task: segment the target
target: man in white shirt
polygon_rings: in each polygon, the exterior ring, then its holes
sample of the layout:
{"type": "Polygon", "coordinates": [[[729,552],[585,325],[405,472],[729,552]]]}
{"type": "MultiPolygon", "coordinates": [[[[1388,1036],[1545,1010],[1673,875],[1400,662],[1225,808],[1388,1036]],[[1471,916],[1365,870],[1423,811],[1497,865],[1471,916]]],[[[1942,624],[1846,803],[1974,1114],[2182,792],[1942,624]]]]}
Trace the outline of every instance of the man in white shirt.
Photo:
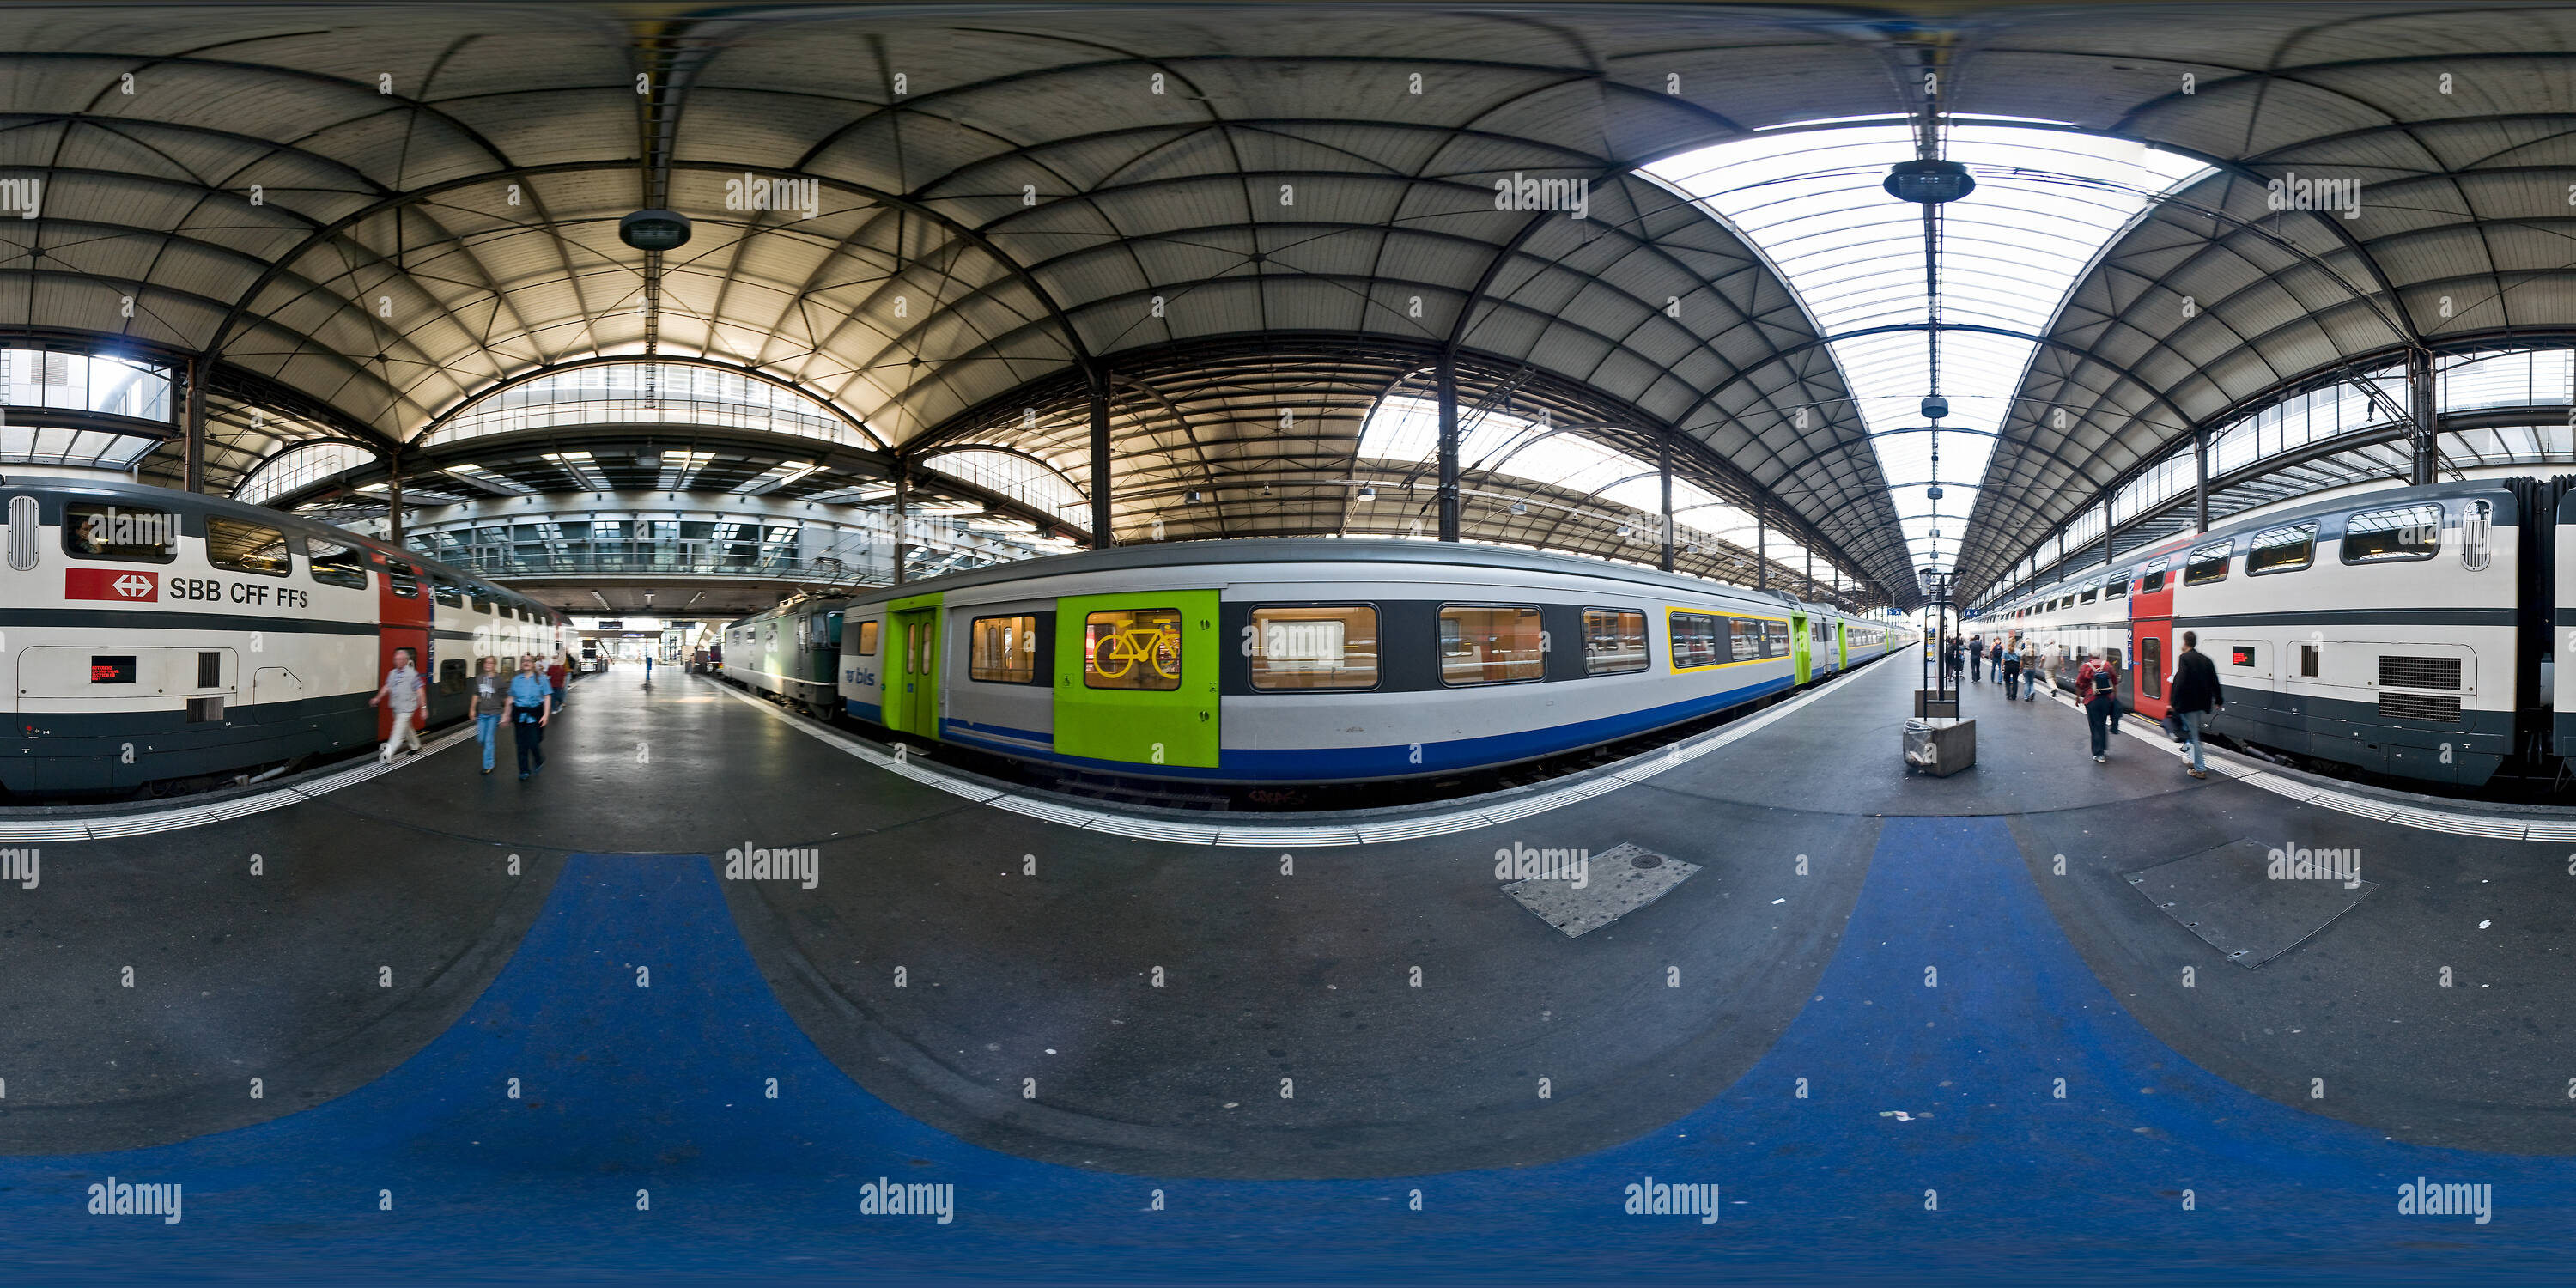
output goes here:
{"type": "Polygon", "coordinates": [[[426,719],[423,678],[415,666],[413,650],[407,646],[395,650],[395,665],[387,674],[376,695],[370,698],[370,707],[389,702],[392,713],[392,730],[380,749],[379,762],[389,764],[400,745],[407,741],[412,752],[417,753],[423,749],[415,728],[415,721],[424,728],[426,719]]]}

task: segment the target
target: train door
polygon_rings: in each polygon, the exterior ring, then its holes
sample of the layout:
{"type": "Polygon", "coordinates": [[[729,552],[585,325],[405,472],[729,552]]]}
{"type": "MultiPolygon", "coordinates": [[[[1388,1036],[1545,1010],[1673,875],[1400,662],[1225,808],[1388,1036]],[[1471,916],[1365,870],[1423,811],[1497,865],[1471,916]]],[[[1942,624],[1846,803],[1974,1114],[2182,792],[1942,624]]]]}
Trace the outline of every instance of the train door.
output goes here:
{"type": "Polygon", "coordinates": [[[1218,595],[1213,589],[1064,597],[1058,601],[1055,659],[1055,747],[1066,755],[1104,761],[1213,768],[1219,764],[1218,595]]]}
{"type": "MultiPolygon", "coordinates": [[[[378,680],[393,669],[396,649],[410,648],[424,681],[423,700],[427,701],[431,678],[436,674],[435,661],[430,652],[431,599],[419,567],[401,560],[381,557],[376,560],[379,579],[379,635],[378,680]]],[[[376,739],[380,742],[392,734],[392,708],[389,702],[378,706],[376,739]]]]}
{"type": "Polygon", "coordinates": [[[802,677],[823,688],[827,698],[837,690],[837,672],[843,632],[845,611],[837,610],[821,615],[816,622],[816,636],[806,660],[806,670],[802,677]]]}
{"type": "Polygon", "coordinates": [[[934,606],[891,611],[888,629],[893,637],[887,668],[888,690],[884,707],[885,723],[892,729],[932,739],[938,738],[939,609],[934,606]]]}
{"type": "Polygon", "coordinates": [[[1791,638],[1794,676],[1796,685],[1805,685],[1812,680],[1812,653],[1808,618],[1806,614],[1793,612],[1791,622],[1791,638]]]}
{"type": "Polygon", "coordinates": [[[2166,683],[2174,668],[2173,587],[2168,578],[2169,558],[2157,558],[2141,568],[2136,593],[2130,598],[2132,643],[2136,666],[2132,708],[2148,718],[2160,720],[2168,713],[2170,698],[2166,683]]]}
{"type": "Polygon", "coordinates": [[[1838,668],[1849,669],[1851,662],[1847,623],[1838,620],[1834,626],[1834,643],[1838,659],[1838,668]]]}

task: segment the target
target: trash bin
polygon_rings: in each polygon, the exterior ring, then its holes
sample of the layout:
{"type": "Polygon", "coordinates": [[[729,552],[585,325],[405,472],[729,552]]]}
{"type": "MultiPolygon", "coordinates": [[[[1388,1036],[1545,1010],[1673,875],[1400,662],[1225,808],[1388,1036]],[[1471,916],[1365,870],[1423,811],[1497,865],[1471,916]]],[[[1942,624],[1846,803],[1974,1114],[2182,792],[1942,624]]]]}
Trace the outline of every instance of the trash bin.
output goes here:
{"type": "Polygon", "coordinates": [[[1903,757],[1909,771],[1945,777],[1974,766],[1976,752],[1974,720],[1941,721],[1907,720],[1903,732],[1903,757]]]}

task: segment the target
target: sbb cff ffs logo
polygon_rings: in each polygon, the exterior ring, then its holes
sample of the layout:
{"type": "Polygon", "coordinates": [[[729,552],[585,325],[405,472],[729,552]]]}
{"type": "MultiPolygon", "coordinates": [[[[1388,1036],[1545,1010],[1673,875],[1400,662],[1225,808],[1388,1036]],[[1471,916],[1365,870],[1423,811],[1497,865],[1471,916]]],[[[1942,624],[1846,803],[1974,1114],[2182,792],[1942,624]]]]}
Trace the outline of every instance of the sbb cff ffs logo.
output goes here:
{"type": "Polygon", "coordinates": [[[157,574],[139,571],[73,568],[66,570],[66,598],[73,599],[148,602],[158,600],[159,582],[157,574]]]}

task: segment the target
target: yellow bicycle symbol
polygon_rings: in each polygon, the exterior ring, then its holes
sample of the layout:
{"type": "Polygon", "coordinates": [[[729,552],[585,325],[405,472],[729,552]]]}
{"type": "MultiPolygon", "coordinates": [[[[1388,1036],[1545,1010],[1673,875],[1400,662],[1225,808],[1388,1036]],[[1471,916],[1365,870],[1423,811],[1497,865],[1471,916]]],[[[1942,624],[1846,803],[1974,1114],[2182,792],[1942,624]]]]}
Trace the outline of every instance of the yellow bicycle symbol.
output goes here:
{"type": "Polygon", "coordinates": [[[1108,679],[1124,678],[1140,660],[1150,665],[1154,673],[1164,679],[1177,682],[1180,676],[1165,666],[1160,646],[1166,638],[1164,631],[1148,626],[1122,629],[1102,639],[1095,651],[1094,665],[1099,675],[1108,679]]]}

